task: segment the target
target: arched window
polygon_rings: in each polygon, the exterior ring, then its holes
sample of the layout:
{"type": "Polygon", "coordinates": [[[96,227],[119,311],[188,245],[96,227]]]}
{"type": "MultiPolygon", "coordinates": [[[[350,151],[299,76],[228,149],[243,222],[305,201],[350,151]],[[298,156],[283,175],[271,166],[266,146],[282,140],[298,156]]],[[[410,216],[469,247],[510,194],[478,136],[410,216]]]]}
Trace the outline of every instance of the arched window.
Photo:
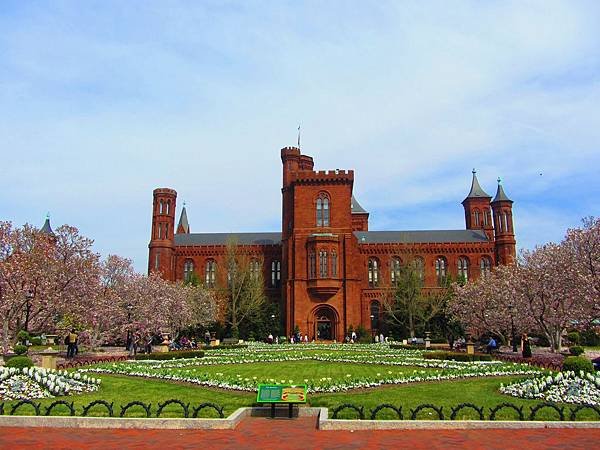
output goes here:
{"type": "Polygon", "coordinates": [[[205,270],[205,282],[206,286],[211,288],[215,286],[216,276],[216,262],[213,260],[208,260],[206,261],[205,270]]]}
{"type": "Polygon", "coordinates": [[[480,266],[481,276],[485,276],[490,273],[492,264],[491,259],[487,256],[483,256],[480,261],[480,266]]]}
{"type": "Polygon", "coordinates": [[[391,261],[391,267],[390,274],[391,284],[396,286],[399,282],[400,277],[401,273],[401,262],[400,258],[396,257],[393,257],[391,261]]]}
{"type": "Polygon", "coordinates": [[[156,270],[158,270],[160,265],[160,252],[157,252],[155,256],[155,263],[154,265],[156,270]]]}
{"type": "Polygon", "coordinates": [[[169,224],[167,224],[169,223],[165,224],[165,239],[168,239],[169,237],[169,224]]]}
{"type": "Polygon", "coordinates": [[[496,225],[497,223],[497,230],[498,232],[502,232],[503,230],[503,226],[501,214],[499,213],[497,216],[496,225]]]}
{"type": "Polygon", "coordinates": [[[158,224],[158,239],[162,239],[162,224],[158,224]]]}
{"type": "Polygon", "coordinates": [[[316,225],[319,227],[329,227],[330,222],[329,203],[329,199],[326,194],[320,194],[316,202],[316,217],[317,215],[316,225]]]}
{"type": "Polygon", "coordinates": [[[252,278],[254,280],[258,279],[258,278],[260,274],[260,264],[258,260],[254,259],[252,259],[249,266],[251,279],[252,278]]]}
{"type": "Polygon", "coordinates": [[[436,276],[438,286],[444,286],[446,281],[447,269],[447,260],[443,257],[438,257],[435,262],[436,276]]]}
{"type": "Polygon", "coordinates": [[[171,203],[169,199],[166,203],[166,214],[169,215],[170,213],[170,209],[171,203]]]}
{"type": "Polygon", "coordinates": [[[309,278],[316,278],[316,256],[314,252],[309,253],[309,278]]]}
{"type": "Polygon", "coordinates": [[[190,281],[194,269],[194,265],[192,260],[186,260],[183,267],[184,279],[186,282],[190,281]]]}
{"type": "Polygon", "coordinates": [[[504,226],[504,231],[509,233],[510,229],[508,225],[509,223],[508,219],[508,215],[505,211],[503,214],[504,226]]]}
{"type": "Polygon", "coordinates": [[[424,269],[425,267],[425,263],[423,258],[419,256],[418,256],[416,257],[415,257],[412,263],[413,265],[414,263],[414,268],[417,273],[420,280],[423,281],[425,273],[424,269]]]}
{"type": "Polygon", "coordinates": [[[164,205],[163,200],[160,200],[159,205],[159,214],[163,214],[164,205]]]}
{"type": "Polygon", "coordinates": [[[483,218],[484,226],[487,227],[489,222],[489,210],[485,209],[483,213],[483,218]]]}
{"type": "Polygon", "coordinates": [[[335,250],[332,250],[331,253],[331,274],[332,278],[336,278],[337,276],[337,254],[335,250]]]}
{"type": "Polygon", "coordinates": [[[378,330],[379,326],[380,312],[380,306],[379,301],[372,301],[370,305],[371,330],[378,330]]]}
{"type": "Polygon", "coordinates": [[[379,267],[377,259],[371,257],[368,261],[368,281],[370,287],[377,287],[379,283],[379,267]]]}
{"type": "Polygon", "coordinates": [[[327,251],[323,250],[319,250],[319,276],[322,278],[327,278],[328,276],[328,268],[327,251]]]}
{"type": "Polygon", "coordinates": [[[459,257],[458,262],[458,275],[459,279],[466,281],[469,279],[469,262],[468,258],[464,257],[459,257]]]}
{"type": "Polygon", "coordinates": [[[477,209],[474,210],[475,223],[475,227],[478,227],[480,224],[480,211],[477,209]]]}
{"type": "Polygon", "coordinates": [[[275,260],[271,262],[271,286],[274,287],[280,287],[281,273],[281,265],[280,261],[276,260],[275,260]]]}

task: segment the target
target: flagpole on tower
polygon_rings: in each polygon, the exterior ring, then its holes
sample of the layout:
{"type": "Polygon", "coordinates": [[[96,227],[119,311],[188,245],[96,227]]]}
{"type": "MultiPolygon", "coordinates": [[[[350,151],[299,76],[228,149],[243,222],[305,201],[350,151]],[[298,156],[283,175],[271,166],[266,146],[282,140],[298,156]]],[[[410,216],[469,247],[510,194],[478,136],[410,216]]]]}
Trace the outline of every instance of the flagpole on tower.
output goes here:
{"type": "Polygon", "coordinates": [[[299,150],[300,148],[300,136],[301,128],[299,124],[298,129],[298,135],[297,144],[299,150]]]}

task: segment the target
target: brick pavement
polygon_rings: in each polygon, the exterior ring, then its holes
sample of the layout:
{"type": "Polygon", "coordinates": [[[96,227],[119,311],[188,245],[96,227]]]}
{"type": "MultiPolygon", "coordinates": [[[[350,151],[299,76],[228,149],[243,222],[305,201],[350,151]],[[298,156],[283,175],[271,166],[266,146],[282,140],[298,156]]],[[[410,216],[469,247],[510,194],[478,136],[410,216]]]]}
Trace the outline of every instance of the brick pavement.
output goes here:
{"type": "Polygon", "coordinates": [[[533,448],[579,449],[597,448],[600,441],[600,429],[554,429],[432,430],[334,431],[319,431],[316,427],[316,417],[304,417],[289,421],[284,419],[245,418],[235,430],[159,430],[32,428],[0,428],[0,449],[79,449],[180,449],[206,447],[213,449],[369,449],[382,448],[439,449],[501,449],[518,448],[522,450],[533,448]]]}

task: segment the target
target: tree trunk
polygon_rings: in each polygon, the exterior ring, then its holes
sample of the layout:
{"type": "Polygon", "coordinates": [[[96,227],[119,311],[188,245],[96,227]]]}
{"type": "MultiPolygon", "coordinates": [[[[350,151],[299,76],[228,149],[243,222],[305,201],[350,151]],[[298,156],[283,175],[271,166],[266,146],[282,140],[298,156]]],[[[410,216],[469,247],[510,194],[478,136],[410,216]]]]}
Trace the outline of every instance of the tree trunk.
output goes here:
{"type": "Polygon", "coordinates": [[[8,337],[9,329],[9,323],[7,318],[5,317],[3,320],[3,344],[2,342],[3,349],[3,353],[7,353],[8,352],[9,344],[9,335],[8,337]]]}
{"type": "Polygon", "coordinates": [[[410,336],[411,338],[415,337],[415,332],[414,319],[413,314],[409,313],[408,316],[409,324],[409,328],[410,336]]]}

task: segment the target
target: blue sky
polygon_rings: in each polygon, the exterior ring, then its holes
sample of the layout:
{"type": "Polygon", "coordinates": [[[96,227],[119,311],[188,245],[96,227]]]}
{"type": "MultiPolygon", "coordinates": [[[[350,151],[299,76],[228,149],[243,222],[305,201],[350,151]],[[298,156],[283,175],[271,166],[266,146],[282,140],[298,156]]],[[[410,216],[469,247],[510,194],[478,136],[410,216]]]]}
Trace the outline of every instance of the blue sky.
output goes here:
{"type": "Polygon", "coordinates": [[[462,201],[469,190],[473,166],[484,189],[493,196],[498,175],[504,180],[505,191],[513,199],[518,246],[525,249],[561,237],[585,215],[600,215],[600,2],[539,2],[279,1],[200,2],[168,1],[0,1],[0,218],[20,225],[26,222],[41,225],[48,210],[53,226],[69,222],[95,241],[96,251],[131,257],[139,271],[146,270],[153,187],[171,187],[178,191],[178,213],[185,199],[192,232],[241,231],[277,231],[280,227],[280,147],[295,144],[297,125],[302,124],[302,151],[315,157],[317,169],[355,169],[355,195],[371,214],[370,229],[463,229],[462,201]]]}

